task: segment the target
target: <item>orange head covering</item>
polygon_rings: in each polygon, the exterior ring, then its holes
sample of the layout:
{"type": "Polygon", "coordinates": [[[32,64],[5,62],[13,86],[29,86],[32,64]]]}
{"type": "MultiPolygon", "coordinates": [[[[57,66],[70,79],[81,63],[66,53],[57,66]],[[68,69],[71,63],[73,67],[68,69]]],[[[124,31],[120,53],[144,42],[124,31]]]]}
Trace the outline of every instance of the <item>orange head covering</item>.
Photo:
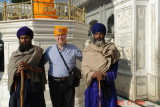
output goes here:
{"type": "Polygon", "coordinates": [[[68,30],[68,27],[60,26],[54,26],[54,35],[67,34],[68,30]]]}

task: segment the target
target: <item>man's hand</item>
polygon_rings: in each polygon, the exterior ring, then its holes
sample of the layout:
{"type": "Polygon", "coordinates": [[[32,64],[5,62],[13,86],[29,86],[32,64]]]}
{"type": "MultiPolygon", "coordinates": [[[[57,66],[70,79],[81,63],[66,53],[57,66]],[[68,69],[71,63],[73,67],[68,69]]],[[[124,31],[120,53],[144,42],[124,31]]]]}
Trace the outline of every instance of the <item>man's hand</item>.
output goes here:
{"type": "Polygon", "coordinates": [[[24,70],[30,69],[32,67],[27,63],[22,61],[19,65],[19,66],[24,67],[24,70]]]}
{"type": "Polygon", "coordinates": [[[95,74],[92,75],[92,78],[97,78],[101,73],[102,72],[97,71],[93,73],[95,74]]]}
{"type": "Polygon", "coordinates": [[[94,72],[94,75],[93,73],[92,78],[97,78],[98,81],[101,81],[105,79],[106,73],[104,73],[97,71],[98,72],[94,72]]]}
{"type": "Polygon", "coordinates": [[[105,77],[106,73],[101,73],[97,78],[98,82],[99,81],[105,80],[105,77]]]}
{"type": "Polygon", "coordinates": [[[18,66],[18,70],[15,72],[18,74],[22,71],[27,70],[31,70],[32,72],[41,73],[45,71],[42,69],[42,68],[30,65],[27,63],[23,61],[19,63],[18,66]]]}
{"type": "Polygon", "coordinates": [[[24,63],[23,61],[18,64],[18,69],[16,73],[21,73],[19,72],[23,71],[27,69],[30,69],[32,67],[30,65],[25,62],[24,63]]]}

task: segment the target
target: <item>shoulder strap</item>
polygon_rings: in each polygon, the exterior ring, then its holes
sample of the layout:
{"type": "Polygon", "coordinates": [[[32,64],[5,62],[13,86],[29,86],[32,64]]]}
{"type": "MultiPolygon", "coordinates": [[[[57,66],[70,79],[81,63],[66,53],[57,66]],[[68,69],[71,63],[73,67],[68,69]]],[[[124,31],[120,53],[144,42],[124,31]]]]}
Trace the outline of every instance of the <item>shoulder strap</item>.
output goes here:
{"type": "Polygon", "coordinates": [[[59,50],[57,44],[56,46],[58,51],[66,67],[69,72],[70,72],[69,68],[64,58],[59,50]]]}

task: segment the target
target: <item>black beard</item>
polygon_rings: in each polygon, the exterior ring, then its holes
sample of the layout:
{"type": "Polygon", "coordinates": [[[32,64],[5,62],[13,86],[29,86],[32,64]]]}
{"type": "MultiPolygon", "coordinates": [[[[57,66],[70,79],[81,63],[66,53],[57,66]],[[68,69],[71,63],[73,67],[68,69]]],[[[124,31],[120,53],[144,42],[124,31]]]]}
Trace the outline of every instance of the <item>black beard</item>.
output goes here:
{"type": "Polygon", "coordinates": [[[28,50],[32,48],[33,45],[32,44],[30,40],[29,42],[24,44],[25,43],[20,43],[19,41],[20,46],[19,47],[20,52],[28,51],[28,50]]]}
{"type": "Polygon", "coordinates": [[[104,38],[100,39],[95,39],[94,37],[93,44],[94,44],[99,47],[101,47],[104,43],[105,45],[105,39],[104,38]]]}

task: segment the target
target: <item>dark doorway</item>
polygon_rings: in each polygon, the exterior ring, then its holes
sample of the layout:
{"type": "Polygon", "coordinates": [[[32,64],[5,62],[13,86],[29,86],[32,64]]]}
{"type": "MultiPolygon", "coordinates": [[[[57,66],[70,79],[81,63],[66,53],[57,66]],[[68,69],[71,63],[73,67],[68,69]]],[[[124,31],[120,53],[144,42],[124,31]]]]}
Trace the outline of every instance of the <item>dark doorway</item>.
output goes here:
{"type": "MultiPolygon", "coordinates": [[[[3,19],[2,12],[0,12],[0,21],[4,20],[3,19]]],[[[1,8],[0,7],[0,9],[1,9],[1,8]]]]}
{"type": "Polygon", "coordinates": [[[92,32],[91,31],[92,27],[95,23],[99,23],[98,22],[97,20],[93,20],[89,23],[90,27],[89,31],[88,36],[92,36],[92,32]]]}
{"type": "Polygon", "coordinates": [[[107,25],[108,30],[107,33],[114,33],[114,15],[112,14],[108,19],[107,24],[108,26],[107,25]]]}
{"type": "Polygon", "coordinates": [[[4,72],[4,44],[2,40],[0,40],[0,72],[4,72]]]}

